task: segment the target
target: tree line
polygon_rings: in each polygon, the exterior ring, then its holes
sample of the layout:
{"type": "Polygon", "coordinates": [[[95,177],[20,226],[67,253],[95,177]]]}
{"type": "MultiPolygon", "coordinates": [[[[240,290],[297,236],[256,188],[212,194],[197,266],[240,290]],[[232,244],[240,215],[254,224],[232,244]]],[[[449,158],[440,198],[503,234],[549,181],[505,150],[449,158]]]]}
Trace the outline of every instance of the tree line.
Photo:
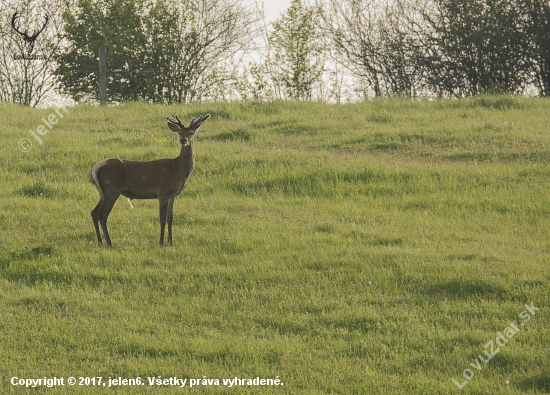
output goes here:
{"type": "Polygon", "coordinates": [[[0,100],[35,106],[62,95],[81,101],[96,101],[98,97],[98,55],[100,47],[105,47],[107,55],[107,90],[109,102],[140,100],[156,103],[176,103],[242,99],[265,100],[319,100],[336,101],[396,96],[409,98],[464,97],[493,92],[550,96],[550,1],[539,0],[292,0],[289,8],[269,27],[258,8],[243,0],[36,0],[5,0],[0,6],[0,100]],[[46,18],[48,22],[31,49],[21,33],[32,34],[46,18]],[[13,24],[15,11],[18,16],[18,33],[13,24]]]}

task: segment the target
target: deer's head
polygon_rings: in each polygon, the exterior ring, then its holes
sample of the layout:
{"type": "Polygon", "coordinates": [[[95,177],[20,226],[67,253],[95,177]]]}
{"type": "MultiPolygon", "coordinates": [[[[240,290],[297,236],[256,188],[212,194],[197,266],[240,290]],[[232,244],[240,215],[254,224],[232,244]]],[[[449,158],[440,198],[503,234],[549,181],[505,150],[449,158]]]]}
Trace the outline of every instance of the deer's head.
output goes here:
{"type": "Polygon", "coordinates": [[[194,117],[190,123],[189,127],[185,127],[182,123],[178,115],[175,115],[175,118],[171,116],[165,117],[168,121],[168,125],[170,129],[174,132],[178,133],[180,137],[180,143],[185,146],[190,144],[196,132],[205,121],[210,118],[210,114],[200,116],[196,121],[194,117]]]}

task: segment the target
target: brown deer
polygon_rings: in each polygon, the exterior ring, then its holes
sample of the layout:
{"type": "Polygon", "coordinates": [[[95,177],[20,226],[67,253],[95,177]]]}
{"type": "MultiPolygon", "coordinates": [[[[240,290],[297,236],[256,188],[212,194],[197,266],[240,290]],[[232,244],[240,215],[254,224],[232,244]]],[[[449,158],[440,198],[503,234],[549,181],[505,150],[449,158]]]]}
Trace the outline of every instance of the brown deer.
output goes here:
{"type": "Polygon", "coordinates": [[[191,120],[189,127],[185,127],[178,116],[172,117],[167,117],[169,129],[179,134],[181,146],[180,155],[173,159],[162,159],[146,162],[133,161],[109,158],[101,161],[94,165],[88,173],[88,177],[98,190],[100,195],[100,200],[91,213],[99,245],[103,245],[99,227],[100,223],[108,247],[112,246],[107,227],[107,219],[118,197],[122,195],[129,199],[159,199],[160,231],[159,245],[164,246],[164,232],[166,223],[168,223],[168,244],[172,246],[172,228],[174,199],[185,189],[187,180],[195,165],[193,142],[195,133],[211,115],[207,114],[191,120]]]}

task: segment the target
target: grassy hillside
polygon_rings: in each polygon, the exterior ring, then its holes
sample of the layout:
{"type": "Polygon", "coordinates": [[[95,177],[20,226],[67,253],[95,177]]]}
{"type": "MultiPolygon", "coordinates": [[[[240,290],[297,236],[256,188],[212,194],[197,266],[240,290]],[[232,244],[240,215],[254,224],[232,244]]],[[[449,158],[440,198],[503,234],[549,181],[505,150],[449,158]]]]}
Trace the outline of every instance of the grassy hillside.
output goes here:
{"type": "Polygon", "coordinates": [[[384,100],[351,105],[308,103],[247,103],[164,106],[132,104],[115,107],[74,107],[38,141],[30,135],[53,112],[0,104],[2,147],[0,181],[0,388],[2,393],[28,393],[23,387],[10,385],[11,378],[65,377],[65,386],[36,388],[32,393],[111,394],[231,393],[236,394],[540,394],[550,392],[550,287],[550,165],[550,100],[507,97],[484,97],[468,100],[424,102],[384,100]],[[97,248],[90,213],[99,196],[86,174],[93,164],[109,156],[143,161],[178,155],[177,137],[169,131],[163,117],[177,112],[185,122],[203,113],[213,114],[195,137],[196,167],[183,194],[175,200],[174,247],[158,248],[158,201],[133,201],[133,209],[121,198],[108,219],[114,249],[97,248]],[[145,385],[104,388],[66,385],[69,376],[126,378],[141,378],[145,385]],[[222,378],[278,378],[284,386],[223,386],[222,378]],[[147,377],[198,379],[195,387],[149,386],[147,377]],[[28,138],[34,145],[24,154],[18,147],[18,140],[28,138]],[[221,380],[219,385],[202,386],[202,378],[221,380]],[[530,314],[524,305],[540,308],[530,314]]]}

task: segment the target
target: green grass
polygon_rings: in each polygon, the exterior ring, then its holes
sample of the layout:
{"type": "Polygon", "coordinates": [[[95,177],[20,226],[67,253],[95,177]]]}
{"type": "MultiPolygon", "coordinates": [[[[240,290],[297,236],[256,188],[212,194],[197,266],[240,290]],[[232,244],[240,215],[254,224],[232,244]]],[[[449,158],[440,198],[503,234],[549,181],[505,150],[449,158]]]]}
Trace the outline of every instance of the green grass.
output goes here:
{"type": "Polygon", "coordinates": [[[107,393],[362,394],[541,394],[550,392],[550,291],[550,193],[550,100],[498,96],[465,100],[424,102],[385,100],[345,105],[313,103],[245,103],[162,106],[132,104],[110,107],[76,106],[45,135],[41,147],[30,134],[51,111],[0,104],[2,145],[0,189],[0,393],[107,393]],[[178,155],[177,137],[169,131],[163,117],[177,112],[187,124],[192,116],[213,114],[195,137],[196,166],[185,192],[175,200],[174,247],[158,248],[158,201],[134,201],[134,210],[121,198],[108,219],[114,249],[97,248],[90,213],[99,196],[86,177],[91,165],[108,156],[142,161],[178,155]],[[138,377],[221,378],[280,378],[284,386],[190,387],[62,387],[27,390],[9,385],[12,376],[26,378],[95,376],[133,378],[138,377]],[[519,316],[529,302],[541,309],[480,371],[469,365],[519,316]],[[476,375],[460,391],[451,379],[463,383],[463,370],[472,369],[476,375]],[[35,145],[25,154],[16,145],[24,137],[35,145]]]}

